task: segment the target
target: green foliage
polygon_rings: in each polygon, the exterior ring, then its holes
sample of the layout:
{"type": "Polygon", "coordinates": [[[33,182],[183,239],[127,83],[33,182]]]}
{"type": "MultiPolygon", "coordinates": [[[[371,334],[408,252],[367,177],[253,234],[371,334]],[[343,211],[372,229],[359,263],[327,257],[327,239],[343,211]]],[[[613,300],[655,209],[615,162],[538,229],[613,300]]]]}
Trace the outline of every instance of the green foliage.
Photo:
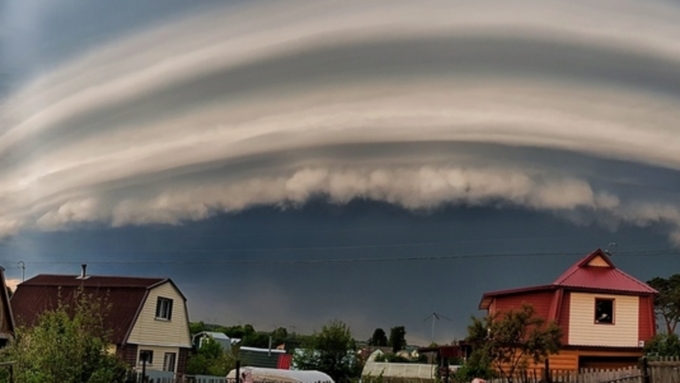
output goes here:
{"type": "Polygon", "coordinates": [[[655,313],[663,318],[666,326],[666,332],[670,334],[675,332],[677,325],[680,320],[680,274],[674,274],[667,279],[656,277],[646,283],[648,284],[659,292],[654,299],[655,313]]]}
{"type": "Polygon", "coordinates": [[[388,340],[385,331],[381,328],[376,328],[372,336],[369,341],[369,345],[374,346],[387,346],[388,344],[388,340]]]}
{"type": "Polygon", "coordinates": [[[472,352],[468,359],[456,372],[452,378],[456,382],[470,382],[475,378],[479,378],[488,380],[498,377],[492,367],[492,361],[490,357],[484,353],[482,349],[477,349],[472,352]]]}
{"type": "Polygon", "coordinates": [[[204,331],[209,331],[207,325],[202,321],[198,322],[190,322],[189,326],[191,335],[194,335],[204,331]]]}
{"type": "Polygon", "coordinates": [[[350,329],[347,325],[340,321],[333,321],[323,327],[320,333],[314,334],[308,347],[302,353],[295,355],[294,362],[300,370],[318,370],[326,373],[337,382],[341,383],[348,382],[353,378],[359,377],[361,371],[361,367],[355,353],[355,346],[350,329]]]}
{"type": "Polygon", "coordinates": [[[677,334],[673,333],[668,334],[659,334],[657,335],[645,345],[644,351],[645,355],[650,356],[672,357],[680,356],[680,340],[677,334]]]}
{"type": "Polygon", "coordinates": [[[114,355],[107,353],[107,334],[103,325],[104,312],[109,309],[104,301],[79,291],[74,294],[72,307],[60,303],[56,310],[45,312],[33,328],[17,328],[15,340],[11,342],[4,356],[8,360],[15,360],[14,373],[14,382],[19,383],[109,383],[122,382],[126,371],[126,366],[114,355]]]}
{"type": "Polygon", "coordinates": [[[390,363],[409,363],[412,361],[411,360],[399,355],[391,354],[387,354],[386,357],[386,361],[390,363]]]}
{"type": "Polygon", "coordinates": [[[208,338],[203,343],[200,349],[194,354],[190,356],[187,362],[187,374],[194,375],[205,375],[224,376],[236,366],[236,359],[231,351],[225,351],[220,344],[212,339],[208,338]]]}
{"type": "Polygon", "coordinates": [[[524,305],[521,309],[504,312],[500,315],[488,316],[483,319],[472,318],[473,322],[468,328],[468,341],[473,344],[474,350],[480,353],[480,362],[484,362],[482,355],[489,358],[492,365],[511,382],[516,374],[524,369],[529,359],[537,363],[549,355],[559,352],[562,331],[554,322],[548,323],[542,318],[536,316],[532,305],[524,305]]]}
{"type": "Polygon", "coordinates": [[[281,327],[276,328],[271,334],[272,338],[272,342],[274,346],[276,346],[286,342],[288,340],[289,336],[288,332],[285,328],[281,327]]]}
{"type": "Polygon", "coordinates": [[[407,344],[405,338],[406,332],[404,326],[392,327],[390,331],[389,342],[389,346],[391,346],[393,353],[404,349],[407,344]]]}

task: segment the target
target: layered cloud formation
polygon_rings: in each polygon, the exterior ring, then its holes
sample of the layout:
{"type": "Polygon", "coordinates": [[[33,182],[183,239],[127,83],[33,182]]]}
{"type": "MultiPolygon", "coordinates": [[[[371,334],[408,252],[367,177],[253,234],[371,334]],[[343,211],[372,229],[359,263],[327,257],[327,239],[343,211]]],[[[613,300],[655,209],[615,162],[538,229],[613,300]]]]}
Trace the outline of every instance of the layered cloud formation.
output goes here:
{"type": "Polygon", "coordinates": [[[293,207],[319,195],[340,204],[359,197],[384,201],[415,210],[432,209],[444,204],[515,206],[555,213],[579,223],[597,222],[612,227],[622,224],[667,226],[670,240],[680,244],[680,201],[674,184],[670,193],[659,189],[662,181],[640,170],[680,176],[680,22],[680,9],[666,3],[612,2],[510,2],[499,4],[460,2],[377,2],[256,5],[221,8],[138,32],[83,55],[32,81],[0,102],[0,237],[25,229],[57,230],[91,222],[111,225],[176,224],[264,204],[293,207]],[[637,169],[615,178],[602,169],[630,167],[637,169]]]}

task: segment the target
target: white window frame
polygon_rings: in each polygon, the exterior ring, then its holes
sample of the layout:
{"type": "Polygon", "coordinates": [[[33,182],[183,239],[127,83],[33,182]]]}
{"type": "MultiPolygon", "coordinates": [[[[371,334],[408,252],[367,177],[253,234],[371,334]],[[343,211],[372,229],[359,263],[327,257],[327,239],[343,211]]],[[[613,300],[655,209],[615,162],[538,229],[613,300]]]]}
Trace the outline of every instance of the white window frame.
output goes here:
{"type": "Polygon", "coordinates": [[[164,355],[163,367],[163,371],[169,371],[174,372],[175,370],[176,365],[177,353],[171,352],[165,352],[164,355]],[[168,366],[168,359],[170,356],[172,363],[169,369],[168,366]]]}
{"type": "Polygon", "coordinates": [[[173,300],[169,298],[162,297],[158,297],[157,300],[155,319],[159,320],[170,321],[172,318],[173,300]]]}
{"type": "Polygon", "coordinates": [[[146,364],[147,366],[152,365],[153,365],[153,358],[154,354],[153,350],[141,349],[140,349],[138,357],[138,365],[142,365],[143,363],[142,358],[142,354],[146,352],[150,354],[150,359],[146,364]]]}

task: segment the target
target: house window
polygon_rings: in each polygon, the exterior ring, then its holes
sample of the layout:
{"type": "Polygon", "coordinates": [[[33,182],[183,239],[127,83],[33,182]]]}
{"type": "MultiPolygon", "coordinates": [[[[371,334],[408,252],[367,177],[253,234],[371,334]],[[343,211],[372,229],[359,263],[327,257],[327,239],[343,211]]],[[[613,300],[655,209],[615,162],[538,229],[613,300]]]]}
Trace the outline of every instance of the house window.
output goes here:
{"type": "Polygon", "coordinates": [[[159,297],[157,300],[156,315],[156,319],[171,320],[172,308],[173,303],[172,299],[165,298],[159,297]]]}
{"type": "Polygon", "coordinates": [[[607,299],[595,298],[595,324],[614,324],[614,299],[607,299]]]}
{"type": "Polygon", "coordinates": [[[145,360],[147,364],[153,364],[153,351],[151,350],[140,350],[139,355],[139,364],[141,365],[145,360]]]}
{"type": "Polygon", "coordinates": [[[165,353],[164,356],[163,371],[173,371],[174,373],[175,365],[176,353],[165,353]]]}

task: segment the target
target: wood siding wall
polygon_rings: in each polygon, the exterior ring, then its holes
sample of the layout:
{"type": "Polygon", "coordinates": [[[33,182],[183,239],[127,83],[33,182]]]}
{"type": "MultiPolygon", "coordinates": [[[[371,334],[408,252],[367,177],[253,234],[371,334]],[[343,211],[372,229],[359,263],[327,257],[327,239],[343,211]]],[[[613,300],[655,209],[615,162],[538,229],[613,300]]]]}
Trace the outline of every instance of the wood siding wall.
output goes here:
{"type": "Polygon", "coordinates": [[[638,328],[639,336],[638,341],[649,341],[655,336],[656,330],[655,316],[654,312],[653,297],[651,296],[645,296],[638,298],[640,299],[639,310],[639,330],[638,328]]]}
{"type": "Polygon", "coordinates": [[[638,347],[639,311],[639,297],[633,296],[581,293],[572,292],[570,295],[569,328],[568,345],[622,347],[638,347]],[[614,324],[594,324],[596,298],[614,299],[614,324]]]}
{"type": "Polygon", "coordinates": [[[125,363],[131,367],[135,367],[138,353],[137,349],[137,345],[133,344],[128,344],[124,346],[118,346],[116,349],[116,353],[123,361],[125,363]]]}
{"type": "Polygon", "coordinates": [[[563,332],[563,336],[561,340],[563,345],[568,344],[569,340],[569,334],[570,330],[569,321],[570,309],[571,305],[570,302],[571,296],[571,292],[565,291],[563,294],[562,302],[562,306],[559,315],[558,320],[558,324],[561,328],[563,332]]]}
{"type": "MultiPolygon", "coordinates": [[[[581,359],[594,358],[601,358],[605,360],[613,361],[627,359],[630,361],[626,363],[621,363],[621,365],[630,366],[636,365],[638,360],[642,355],[642,351],[615,351],[579,349],[564,349],[557,354],[549,356],[549,368],[552,370],[557,370],[576,371],[585,366],[580,365],[581,359]]],[[[531,360],[527,360],[527,369],[530,371],[542,372],[545,366],[544,362],[535,363],[531,360]]],[[[508,367],[503,367],[506,371],[508,367]]]]}
{"type": "Polygon", "coordinates": [[[128,339],[128,343],[132,343],[142,345],[191,348],[191,343],[185,302],[180,294],[169,281],[151,290],[135,323],[128,339]],[[169,298],[173,300],[171,319],[170,321],[156,319],[156,306],[158,297],[169,298]]]}
{"type": "Polygon", "coordinates": [[[175,371],[179,374],[186,374],[186,369],[189,353],[189,349],[185,348],[181,348],[179,352],[177,363],[177,371],[175,371]]]}
{"type": "Polygon", "coordinates": [[[535,310],[537,315],[543,318],[548,318],[550,313],[550,309],[554,293],[553,291],[539,291],[530,293],[497,297],[494,301],[490,313],[501,312],[512,310],[520,309],[523,303],[532,304],[535,310]]]}
{"type": "MultiPolygon", "coordinates": [[[[169,347],[149,346],[141,345],[137,347],[136,364],[132,365],[135,366],[139,369],[143,366],[139,361],[139,356],[142,351],[153,351],[152,364],[147,363],[146,368],[148,370],[162,370],[163,366],[165,353],[175,353],[175,368],[173,372],[177,372],[178,363],[180,354],[180,348],[176,347],[169,347]]],[[[186,360],[183,364],[186,365],[186,360]]]]}

